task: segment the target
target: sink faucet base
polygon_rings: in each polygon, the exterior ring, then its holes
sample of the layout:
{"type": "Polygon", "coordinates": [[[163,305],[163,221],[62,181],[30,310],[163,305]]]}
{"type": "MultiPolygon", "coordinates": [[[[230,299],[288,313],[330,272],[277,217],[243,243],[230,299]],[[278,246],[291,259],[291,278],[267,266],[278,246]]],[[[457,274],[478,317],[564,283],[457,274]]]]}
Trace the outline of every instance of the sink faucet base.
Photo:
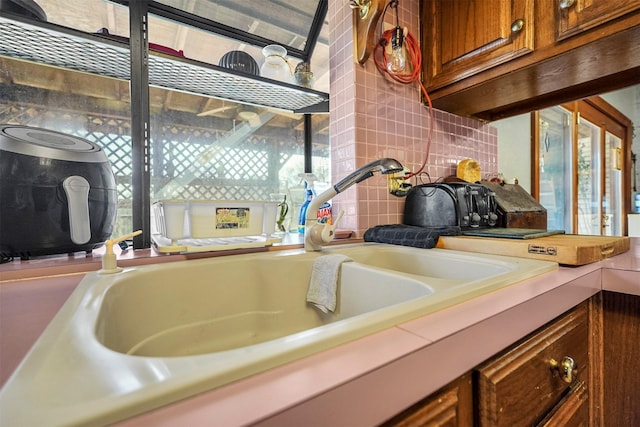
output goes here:
{"type": "Polygon", "coordinates": [[[304,243],[306,251],[317,251],[321,250],[323,245],[330,243],[333,239],[335,234],[335,230],[344,212],[341,211],[333,224],[319,224],[317,220],[317,212],[320,206],[338,194],[344,191],[348,188],[373,176],[374,172],[378,171],[383,174],[388,174],[404,170],[403,167],[397,160],[389,158],[384,158],[369,163],[355,171],[340,181],[332,187],[314,198],[309,205],[305,221],[305,228],[304,243]]]}

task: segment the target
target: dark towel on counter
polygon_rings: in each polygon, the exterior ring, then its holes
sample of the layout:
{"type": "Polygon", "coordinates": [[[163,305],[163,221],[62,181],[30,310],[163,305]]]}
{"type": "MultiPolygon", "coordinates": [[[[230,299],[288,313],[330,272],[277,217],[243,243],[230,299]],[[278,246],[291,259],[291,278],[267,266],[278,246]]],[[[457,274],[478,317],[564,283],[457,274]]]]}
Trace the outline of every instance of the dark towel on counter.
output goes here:
{"type": "Polygon", "coordinates": [[[436,246],[438,239],[440,235],[461,235],[460,227],[453,226],[449,227],[431,228],[398,224],[384,225],[376,226],[367,230],[364,235],[364,241],[369,242],[385,243],[422,248],[432,248],[436,246]]]}

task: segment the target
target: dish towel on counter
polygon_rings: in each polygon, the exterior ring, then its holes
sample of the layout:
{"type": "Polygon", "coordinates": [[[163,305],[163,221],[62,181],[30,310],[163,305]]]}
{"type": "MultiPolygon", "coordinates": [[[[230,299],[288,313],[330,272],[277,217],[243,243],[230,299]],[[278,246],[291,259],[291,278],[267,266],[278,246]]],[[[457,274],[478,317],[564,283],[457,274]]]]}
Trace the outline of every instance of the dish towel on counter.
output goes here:
{"type": "Polygon", "coordinates": [[[317,308],[326,313],[335,311],[336,306],[338,280],[342,263],[352,260],[348,257],[341,254],[329,254],[318,257],[313,264],[307,296],[307,302],[314,304],[317,308]]]}
{"type": "Polygon", "coordinates": [[[440,235],[449,236],[461,235],[461,228],[456,226],[440,227],[424,227],[396,224],[390,225],[384,225],[376,226],[367,230],[363,237],[364,241],[369,242],[385,243],[406,246],[421,248],[432,248],[436,246],[440,235]]]}

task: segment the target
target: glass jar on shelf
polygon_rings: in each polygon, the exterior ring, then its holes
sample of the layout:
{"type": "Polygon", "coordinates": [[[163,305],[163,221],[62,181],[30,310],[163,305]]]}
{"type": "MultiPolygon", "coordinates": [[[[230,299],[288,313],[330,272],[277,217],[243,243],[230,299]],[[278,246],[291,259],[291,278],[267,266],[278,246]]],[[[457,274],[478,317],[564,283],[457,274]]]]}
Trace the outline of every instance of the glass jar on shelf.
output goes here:
{"type": "Polygon", "coordinates": [[[288,83],[291,83],[292,73],[289,63],[286,58],[287,54],[287,50],[283,46],[277,45],[268,45],[263,48],[262,52],[265,58],[260,70],[260,76],[288,83]]]}

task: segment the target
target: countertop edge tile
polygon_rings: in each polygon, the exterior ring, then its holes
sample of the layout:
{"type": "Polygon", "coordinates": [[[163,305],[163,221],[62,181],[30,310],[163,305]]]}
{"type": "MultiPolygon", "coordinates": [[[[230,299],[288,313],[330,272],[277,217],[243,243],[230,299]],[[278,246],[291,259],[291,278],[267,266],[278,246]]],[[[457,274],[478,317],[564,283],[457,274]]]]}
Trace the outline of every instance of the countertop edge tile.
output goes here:
{"type": "Polygon", "coordinates": [[[422,397],[431,393],[520,337],[533,330],[602,289],[639,294],[640,260],[640,238],[632,238],[631,251],[613,258],[580,267],[561,267],[556,271],[544,274],[407,323],[325,351],[179,402],[171,404],[121,422],[120,426],[189,424],[193,426],[217,424],[222,425],[285,425],[289,421],[304,420],[306,425],[340,424],[367,425],[380,422],[422,397]],[[474,349],[452,357],[452,349],[470,347],[474,349]]]}
{"type": "MultiPolygon", "coordinates": [[[[579,267],[561,267],[556,271],[534,277],[514,284],[496,291],[477,297],[465,302],[429,315],[403,324],[398,327],[423,337],[431,341],[437,341],[445,337],[512,308],[519,304],[523,304],[540,295],[560,287],[565,286],[569,283],[584,276],[597,272],[599,278],[600,267],[597,263],[579,267]]],[[[596,292],[600,290],[598,285],[596,292]]]]}
{"type": "Polygon", "coordinates": [[[602,274],[602,290],[611,291],[640,296],[640,271],[609,269],[603,269],[602,274]]]}
{"type": "Polygon", "coordinates": [[[290,363],[238,381],[218,389],[203,393],[195,397],[171,404],[121,422],[117,426],[168,426],[183,425],[198,426],[211,425],[211,420],[215,419],[215,425],[231,426],[252,424],[260,420],[270,418],[327,392],[333,393],[335,388],[367,374],[429,344],[427,340],[394,327],[290,363]]]}
{"type": "Polygon", "coordinates": [[[583,287],[574,283],[566,287],[560,286],[538,297],[533,304],[520,304],[505,312],[488,318],[473,327],[463,329],[440,340],[390,363],[364,376],[334,388],[330,393],[325,393],[272,418],[253,424],[263,427],[291,426],[295,425],[316,426],[338,425],[359,426],[377,425],[444,386],[511,344],[599,291],[600,273],[596,270],[588,274],[589,286],[583,287]],[[549,309],[548,304],[553,300],[563,301],[549,309]],[[514,317],[521,320],[527,318],[526,322],[513,322],[514,317]]]}
{"type": "Polygon", "coordinates": [[[224,425],[296,425],[304,420],[306,426],[335,424],[368,425],[381,422],[398,411],[441,387],[526,334],[599,291],[601,280],[601,267],[597,264],[574,268],[562,268],[490,294],[488,298],[478,298],[347,344],[317,354],[184,401],[166,406],[123,422],[118,426],[173,425],[178,422],[196,426],[204,424],[213,417],[224,425]],[[396,347],[388,340],[389,336],[408,340],[415,346],[408,352],[396,347]],[[458,357],[451,357],[454,347],[475,343],[474,351],[466,351],[458,357]],[[304,383],[296,380],[300,374],[323,380],[304,383]],[[489,334],[505,322],[511,325],[499,334],[489,334]],[[501,311],[492,306],[495,297],[501,293],[501,311]],[[360,361],[347,370],[345,360],[360,361]],[[467,319],[460,320],[472,311],[475,305],[477,310],[467,319]],[[513,322],[513,317],[521,320],[529,318],[526,322],[513,322]],[[326,411],[327,405],[333,405],[331,411],[326,411]],[[247,409],[247,401],[255,402],[247,409]],[[325,369],[327,374],[316,376],[325,369]],[[348,397],[349,405],[343,405],[348,397]],[[435,367],[432,371],[424,366],[435,367]],[[411,340],[409,334],[418,341],[411,340]],[[392,388],[392,396],[387,395],[392,388]]]}

